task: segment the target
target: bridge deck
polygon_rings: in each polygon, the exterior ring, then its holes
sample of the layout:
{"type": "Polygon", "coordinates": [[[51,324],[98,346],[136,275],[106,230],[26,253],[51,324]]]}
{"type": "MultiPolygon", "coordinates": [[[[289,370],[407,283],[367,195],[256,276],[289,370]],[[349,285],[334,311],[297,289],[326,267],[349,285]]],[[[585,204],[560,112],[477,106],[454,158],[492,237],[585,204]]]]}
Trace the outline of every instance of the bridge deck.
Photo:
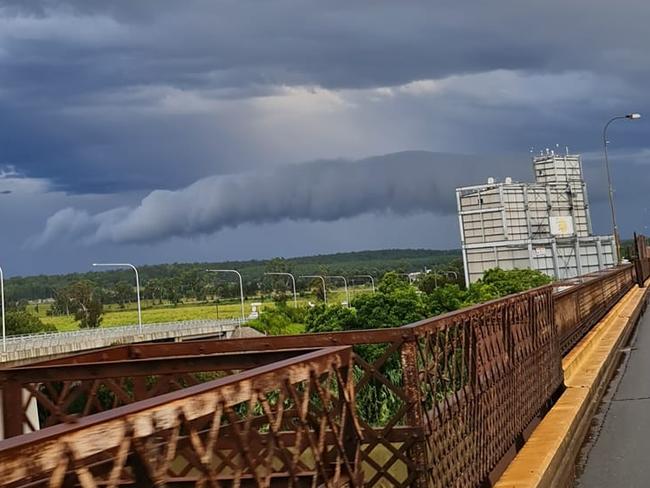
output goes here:
{"type": "Polygon", "coordinates": [[[650,464],[647,459],[650,448],[650,380],[648,376],[650,369],[650,314],[645,314],[639,323],[636,336],[627,352],[618,377],[611,386],[612,391],[604,401],[600,409],[604,416],[602,423],[590,433],[586,449],[592,448],[588,453],[583,471],[578,477],[578,486],[594,488],[615,486],[636,487],[647,487],[650,476],[650,464]]]}
{"type": "Polygon", "coordinates": [[[6,352],[0,351],[0,363],[13,363],[48,357],[121,344],[156,341],[160,340],[217,335],[228,335],[243,322],[239,319],[227,319],[225,320],[197,320],[144,325],[141,331],[137,325],[114,327],[103,327],[96,329],[86,329],[67,332],[13,336],[8,337],[6,341],[6,352]]]}

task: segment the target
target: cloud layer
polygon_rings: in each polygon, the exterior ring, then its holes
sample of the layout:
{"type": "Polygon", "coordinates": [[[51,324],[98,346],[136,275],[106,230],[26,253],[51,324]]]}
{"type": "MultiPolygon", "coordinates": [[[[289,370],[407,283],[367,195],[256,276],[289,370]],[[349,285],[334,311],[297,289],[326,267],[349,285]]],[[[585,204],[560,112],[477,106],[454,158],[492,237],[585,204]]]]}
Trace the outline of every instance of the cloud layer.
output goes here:
{"type": "Polygon", "coordinates": [[[116,208],[92,215],[83,210],[68,208],[59,211],[48,219],[45,229],[36,242],[41,245],[57,238],[80,239],[87,243],[105,242],[124,243],[154,242],[174,237],[190,237],[244,224],[265,224],[284,220],[329,222],[370,213],[391,213],[401,215],[425,212],[442,215],[452,214],[455,210],[453,189],[467,180],[468,173],[476,178],[488,171],[501,171],[505,168],[520,172],[512,160],[487,161],[467,156],[411,151],[357,161],[324,161],[281,167],[271,171],[204,178],[180,190],[157,190],[150,193],[137,206],[116,208]]]}
{"type": "MultiPolygon", "coordinates": [[[[389,246],[453,247],[458,245],[453,216],[453,185],[477,182],[490,175],[529,178],[528,149],[569,145],[571,150],[584,153],[596,228],[608,232],[608,210],[602,207],[601,134],[603,123],[615,114],[636,111],[650,116],[647,89],[650,83],[650,33],[646,26],[650,11],[648,1],[550,0],[535,3],[506,0],[457,2],[365,0],[356,1],[158,0],[111,2],[100,0],[5,0],[0,3],[0,127],[0,228],[12,230],[3,237],[0,261],[31,272],[64,270],[98,256],[147,262],[212,258],[216,248],[223,259],[389,246]],[[432,158],[418,165],[416,156],[390,164],[362,158],[414,149],[440,153],[475,154],[467,164],[451,156],[432,158]],[[41,247],[22,246],[29,236],[36,235],[41,247]],[[496,155],[517,154],[506,164],[496,155]]],[[[647,226],[647,122],[618,122],[610,128],[612,165],[621,229],[626,236],[647,226]]]]}

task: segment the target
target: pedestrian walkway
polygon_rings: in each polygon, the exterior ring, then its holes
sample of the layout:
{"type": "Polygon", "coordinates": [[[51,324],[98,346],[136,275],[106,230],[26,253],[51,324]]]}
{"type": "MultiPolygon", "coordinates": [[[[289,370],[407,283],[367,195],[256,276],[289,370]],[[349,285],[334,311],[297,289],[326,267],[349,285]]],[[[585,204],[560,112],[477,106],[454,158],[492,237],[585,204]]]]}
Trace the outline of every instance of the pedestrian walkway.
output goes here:
{"type": "MultiPolygon", "coordinates": [[[[611,386],[613,392],[606,396],[601,407],[604,418],[601,425],[591,431],[586,442],[592,444],[585,459],[584,466],[578,466],[578,479],[575,485],[582,488],[618,487],[635,488],[647,488],[650,483],[650,313],[646,313],[639,322],[636,334],[629,346],[628,356],[621,366],[621,371],[611,386]]],[[[587,443],[585,450],[590,448],[587,443]]]]}

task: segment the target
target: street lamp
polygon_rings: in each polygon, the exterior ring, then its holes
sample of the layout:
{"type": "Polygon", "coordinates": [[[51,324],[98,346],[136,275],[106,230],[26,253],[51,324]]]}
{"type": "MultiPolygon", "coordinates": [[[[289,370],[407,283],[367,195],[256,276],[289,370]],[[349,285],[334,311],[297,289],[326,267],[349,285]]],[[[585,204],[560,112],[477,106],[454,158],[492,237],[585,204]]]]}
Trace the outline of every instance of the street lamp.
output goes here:
{"type": "Polygon", "coordinates": [[[346,278],[343,276],[339,276],[335,275],[333,276],[328,276],[328,278],[339,279],[343,280],[345,289],[346,297],[347,302],[346,303],[348,308],[350,305],[350,300],[346,278]]]}
{"type": "Polygon", "coordinates": [[[265,272],[264,275],[273,275],[288,276],[291,278],[292,282],[293,293],[294,301],[294,307],[298,308],[297,307],[297,300],[296,285],[295,278],[292,273],[284,272],[265,272]]]}
{"type": "Polygon", "coordinates": [[[139,333],[142,333],[142,317],[141,310],[140,287],[139,276],[137,268],[133,265],[129,263],[93,263],[92,266],[95,267],[127,267],[132,268],[135,273],[136,283],[137,301],[138,317],[139,333]]]}
{"type": "Polygon", "coordinates": [[[5,313],[5,309],[4,286],[4,277],[2,268],[0,266],[0,300],[2,319],[2,337],[3,353],[6,353],[6,332],[5,313]]]}
{"type": "Polygon", "coordinates": [[[301,278],[313,278],[311,279],[319,278],[322,282],[323,287],[323,291],[324,303],[327,304],[327,294],[325,278],[323,276],[319,275],[302,275],[298,277],[301,278]]]}
{"type": "Polygon", "coordinates": [[[244,305],[243,282],[242,277],[240,273],[236,270],[222,269],[207,269],[206,272],[221,273],[233,273],[237,275],[239,280],[240,288],[241,312],[241,316],[243,322],[245,319],[244,305]]]}
{"type": "Polygon", "coordinates": [[[603,143],[605,160],[605,164],[608,182],[608,192],[614,236],[618,263],[621,263],[620,248],[620,238],[616,221],[613,194],[613,190],[611,177],[608,158],[608,151],[607,147],[608,143],[607,136],[607,130],[610,124],[616,120],[625,119],[636,120],[641,118],[641,114],[637,113],[631,113],[626,115],[612,117],[605,125],[603,131],[603,143]]]}
{"type": "Polygon", "coordinates": [[[374,278],[370,275],[356,275],[351,278],[367,278],[370,280],[372,287],[373,294],[375,291],[375,285],[374,278]]]}
{"type": "Polygon", "coordinates": [[[454,271],[449,270],[444,272],[447,276],[452,275],[453,275],[455,280],[458,280],[458,273],[454,271]]]}

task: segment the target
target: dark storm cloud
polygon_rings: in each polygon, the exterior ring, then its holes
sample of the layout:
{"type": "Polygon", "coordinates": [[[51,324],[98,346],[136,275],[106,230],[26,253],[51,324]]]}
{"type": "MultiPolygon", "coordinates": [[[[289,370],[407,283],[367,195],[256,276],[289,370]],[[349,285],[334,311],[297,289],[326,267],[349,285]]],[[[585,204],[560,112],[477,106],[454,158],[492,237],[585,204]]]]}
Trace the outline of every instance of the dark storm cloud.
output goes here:
{"type": "Polygon", "coordinates": [[[525,176],[527,168],[511,158],[479,160],[475,157],[424,152],[404,152],[352,162],[346,161],[324,161],[287,166],[272,171],[206,178],[178,191],[154,191],[133,208],[117,208],[94,215],[68,207],[50,217],[43,232],[36,241],[39,245],[63,238],[94,243],[108,241],[120,243],[148,242],[213,233],[227,227],[236,227],[243,224],[265,224],[284,220],[329,222],[370,213],[392,213],[402,215],[425,212],[443,215],[454,214],[455,208],[453,188],[466,182],[469,174],[479,183],[495,171],[516,176],[525,176]]]}
{"type": "MultiPolygon", "coordinates": [[[[502,70],[554,75],[569,71],[594,73],[597,80],[590,96],[600,107],[568,103],[550,112],[541,99],[538,106],[504,107],[492,110],[490,124],[505,131],[507,146],[489,147],[489,142],[466,150],[521,150],[522,135],[537,132],[544,143],[555,142],[570,128],[572,145],[589,147],[594,127],[584,121],[634,104],[643,106],[650,64],[646,23],[650,10],[648,2],[627,1],[615,6],[606,1],[546,2],[533,5],[509,0],[494,2],[345,2],[263,1],[218,2],[203,0],[130,2],[29,0],[1,2],[0,11],[0,111],[2,162],[14,164],[30,175],[52,179],[62,188],[72,192],[109,191],[179,187],[215,172],[231,173],[289,160],[298,161],[318,157],[318,140],[314,140],[314,153],[274,154],[274,145],[258,143],[259,127],[250,125],[260,114],[244,109],[181,114],[163,110],[153,111],[166,96],[147,93],[160,87],[201,95],[205,100],[246,100],[276,92],[277,87],[303,85],[339,90],[399,86],[413,81],[502,70]],[[508,119],[514,116],[524,120],[514,132],[509,129],[508,119]],[[134,90],[141,98],[131,101],[134,90]]],[[[411,117],[427,125],[458,122],[458,134],[471,129],[476,114],[485,110],[485,102],[466,95],[449,104],[440,101],[426,117],[410,106],[411,117]]],[[[365,150],[341,146],[339,155],[380,153],[369,139],[365,150]]],[[[422,136],[418,145],[396,140],[393,149],[412,147],[450,150],[430,144],[422,136]]],[[[267,123],[268,138],[279,138],[293,129],[267,123]]],[[[390,109],[379,116],[392,117],[390,109]]]]}
{"type": "MultiPolygon", "coordinates": [[[[597,231],[607,231],[600,137],[603,124],[611,115],[631,111],[650,112],[646,91],[650,83],[650,2],[633,0],[614,3],[601,0],[523,2],[512,0],[452,2],[446,1],[279,1],[149,0],[110,2],[102,0],[3,0],[0,5],[0,168],[12,166],[21,177],[3,179],[0,218],[12,230],[12,255],[26,270],[59,269],[76,259],[77,241],[102,243],[83,247],[87,260],[97,251],[109,257],[169,260],[206,256],[225,239],[233,249],[240,234],[260,241],[274,231],[276,254],[290,241],[296,254],[328,249],[303,242],[304,233],[317,228],[338,251],[334,236],[346,233],[363,221],[373,238],[344,241],[376,246],[400,244],[391,233],[395,222],[430,222],[431,230],[406,244],[429,247],[457,245],[456,229],[450,229],[454,186],[477,183],[491,175],[529,180],[528,150],[568,144],[572,151],[583,152],[597,231]],[[476,156],[423,156],[419,153],[348,163],[335,158],[356,159],[410,149],[469,154],[476,156]],[[60,241],[32,253],[20,249],[27,236],[38,233],[51,216],[40,240],[60,241]],[[495,154],[518,154],[504,161],[495,154]],[[320,163],[286,166],[316,159],[320,163]],[[22,185],[39,183],[27,193],[22,185]],[[198,239],[170,238],[209,235],[198,239]],[[58,238],[67,233],[74,241],[58,238]]],[[[610,128],[613,170],[623,234],[647,225],[646,193],[647,127],[645,121],[617,123],[610,128]]],[[[249,242],[246,256],[260,255],[249,242]]]]}

